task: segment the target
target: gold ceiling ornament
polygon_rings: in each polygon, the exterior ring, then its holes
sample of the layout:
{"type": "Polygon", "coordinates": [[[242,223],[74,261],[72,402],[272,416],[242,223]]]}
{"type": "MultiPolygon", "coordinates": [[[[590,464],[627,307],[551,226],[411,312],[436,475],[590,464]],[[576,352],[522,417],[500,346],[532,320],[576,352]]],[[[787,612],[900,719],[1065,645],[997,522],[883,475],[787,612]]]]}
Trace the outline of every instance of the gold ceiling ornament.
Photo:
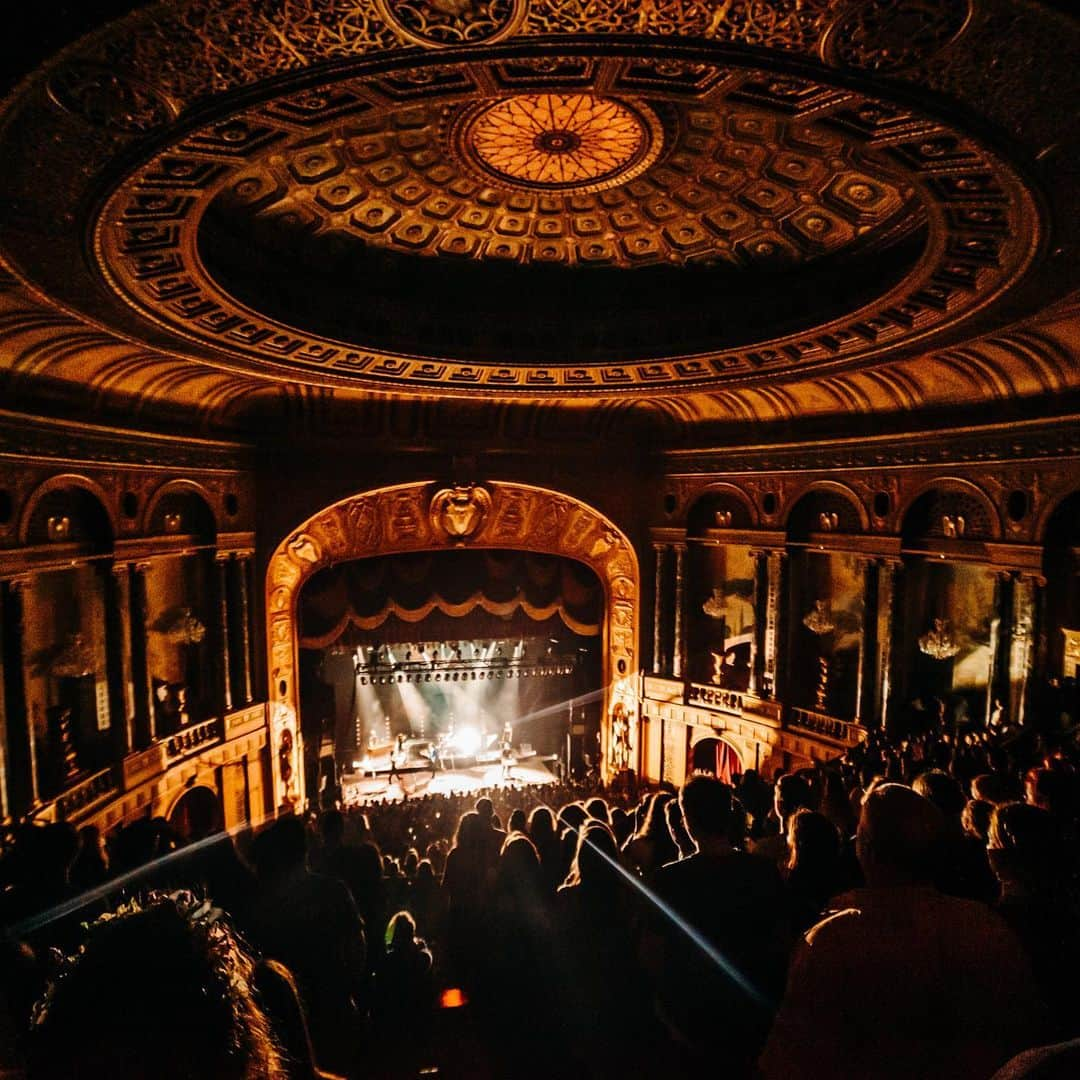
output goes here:
{"type": "Polygon", "coordinates": [[[432,48],[460,45],[491,44],[511,36],[518,31],[528,11],[529,0],[376,0],[376,6],[381,16],[407,43],[432,48]]]}
{"type": "Polygon", "coordinates": [[[667,60],[574,55],[555,67],[498,59],[478,77],[476,64],[439,62],[429,82],[416,83],[416,63],[281,96],[217,119],[136,166],[101,205],[90,248],[123,309],[168,330],[180,350],[193,342],[235,362],[388,388],[435,387],[564,394],[730,384],[867,361],[890,347],[910,344],[979,310],[1020,275],[1036,250],[1038,210],[1016,174],[989,150],[940,121],[846,88],[705,62],[671,73],[667,60]],[[774,323],[746,334],[736,349],[720,338],[692,343],[685,332],[638,361],[633,339],[611,360],[616,325],[603,332],[609,344],[603,363],[561,342],[559,363],[443,354],[437,339],[414,343],[372,342],[330,319],[318,330],[242,297],[235,284],[211,276],[201,224],[215,214],[231,234],[321,264],[320,246],[339,235],[409,256],[609,267],[697,264],[771,270],[842,253],[875,252],[928,229],[923,253],[847,315],[806,314],[808,329],[774,337],[774,323]],[[664,114],[661,155],[638,175],[597,192],[549,190],[476,179],[476,159],[457,136],[473,119],[513,98],[571,98],[551,85],[568,77],[581,85],[581,95],[635,107],[648,86],[646,109],[664,114]]]}
{"type": "Polygon", "coordinates": [[[455,486],[438,491],[432,498],[429,513],[433,528],[452,543],[463,544],[474,537],[481,527],[491,507],[491,497],[484,488],[474,484],[455,486]]]}
{"type": "Polygon", "coordinates": [[[647,105],[580,93],[564,94],[544,93],[518,95],[481,106],[465,118],[459,138],[466,156],[498,181],[528,188],[565,192],[590,192],[624,184],[650,167],[659,156],[663,141],[661,122],[647,105]]]}

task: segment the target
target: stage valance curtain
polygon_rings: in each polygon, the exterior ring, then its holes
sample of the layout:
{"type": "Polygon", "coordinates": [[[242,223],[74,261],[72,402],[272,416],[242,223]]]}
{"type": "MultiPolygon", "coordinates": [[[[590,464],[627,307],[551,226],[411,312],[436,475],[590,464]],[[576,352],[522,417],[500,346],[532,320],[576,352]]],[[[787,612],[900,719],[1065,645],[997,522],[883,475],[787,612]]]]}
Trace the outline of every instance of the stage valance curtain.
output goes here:
{"type": "Polygon", "coordinates": [[[415,626],[414,637],[420,634],[420,623],[438,622],[441,632],[424,634],[434,639],[447,636],[507,636],[520,630],[523,616],[532,623],[543,624],[556,617],[572,632],[581,636],[599,635],[603,608],[602,586],[590,569],[569,559],[507,551],[445,551],[412,555],[392,555],[346,563],[318,572],[302,589],[299,606],[301,648],[322,649],[342,639],[348,642],[373,631],[396,635],[415,626]],[[471,617],[468,635],[463,629],[447,634],[447,620],[471,617]]]}

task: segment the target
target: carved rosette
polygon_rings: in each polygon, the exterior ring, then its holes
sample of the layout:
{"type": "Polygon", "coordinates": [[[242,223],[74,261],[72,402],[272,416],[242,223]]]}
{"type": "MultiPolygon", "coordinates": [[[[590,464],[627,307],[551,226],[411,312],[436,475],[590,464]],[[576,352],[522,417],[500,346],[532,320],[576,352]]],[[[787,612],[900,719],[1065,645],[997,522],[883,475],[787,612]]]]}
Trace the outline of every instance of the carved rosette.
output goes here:
{"type": "MultiPolygon", "coordinates": [[[[630,744],[637,747],[635,677],[640,603],[637,557],[627,537],[599,513],[569,496],[525,485],[494,481],[484,484],[435,489],[429,482],[388,488],[347,499],[316,514],[281,542],[268,563],[266,589],[274,746],[279,745],[281,733],[288,727],[296,741],[298,705],[296,608],[303,582],[322,568],[351,559],[452,547],[467,541],[479,547],[525,550],[573,558],[592,568],[604,586],[608,612],[602,674],[607,691],[602,715],[608,719],[617,700],[631,717],[630,744]]],[[[293,769],[294,789],[275,765],[276,799],[303,798],[302,753],[298,748],[293,769]]],[[[606,719],[601,741],[606,761],[608,732],[606,719]]]]}

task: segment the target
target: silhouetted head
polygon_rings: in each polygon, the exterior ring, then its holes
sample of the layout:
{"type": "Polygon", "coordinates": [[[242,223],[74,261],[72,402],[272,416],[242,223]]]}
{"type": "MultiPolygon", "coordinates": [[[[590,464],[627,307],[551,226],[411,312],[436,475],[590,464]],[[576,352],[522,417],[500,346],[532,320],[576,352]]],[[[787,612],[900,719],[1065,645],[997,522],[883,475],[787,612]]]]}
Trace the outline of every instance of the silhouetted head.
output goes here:
{"type": "Polygon", "coordinates": [[[931,801],[947,818],[956,818],[961,815],[965,804],[962,789],[957,781],[942,770],[934,769],[923,773],[917,777],[912,785],[914,791],[931,801]]]}
{"type": "Polygon", "coordinates": [[[71,960],[43,1003],[32,1038],[28,1075],[31,1080],[65,1080],[77,1076],[86,1080],[110,1080],[126,1077],[190,1080],[195,1077],[214,1077],[223,1080],[260,1080],[282,1076],[266,1018],[251,995],[252,964],[227,926],[189,896],[153,896],[146,907],[115,914],[93,926],[83,949],[71,960]]]}
{"type": "Polygon", "coordinates": [[[790,853],[788,865],[790,869],[830,867],[838,857],[840,844],[840,834],[836,827],[822,814],[801,808],[789,819],[787,839],[790,853]]]}
{"type": "Polygon", "coordinates": [[[328,810],[319,816],[319,830],[324,842],[332,846],[339,845],[343,840],[345,829],[345,816],[340,810],[328,810]]]}
{"type": "Polygon", "coordinates": [[[803,776],[796,774],[787,774],[780,777],[776,783],[774,794],[774,808],[777,815],[784,822],[799,808],[813,809],[812,802],[812,793],[810,785],[803,776]]]}
{"type": "Polygon", "coordinates": [[[707,839],[728,838],[733,807],[733,789],[715,778],[707,776],[694,776],[682,789],[679,799],[686,828],[693,840],[698,844],[707,839]]]}
{"type": "Polygon", "coordinates": [[[1012,802],[993,808],[987,843],[989,861],[996,877],[1004,884],[1021,885],[1030,890],[1039,891],[1054,886],[1064,875],[1062,840],[1059,822],[1045,809],[1020,802],[1012,802]]]}
{"type": "Polygon", "coordinates": [[[290,815],[278,819],[256,838],[253,844],[252,855],[259,877],[264,879],[276,877],[302,867],[305,862],[307,850],[307,836],[304,822],[298,817],[290,815]]]}
{"type": "Polygon", "coordinates": [[[858,858],[869,884],[930,884],[938,868],[945,820],[940,810],[930,801],[904,785],[885,783],[876,787],[864,798],[856,840],[858,858]]]}

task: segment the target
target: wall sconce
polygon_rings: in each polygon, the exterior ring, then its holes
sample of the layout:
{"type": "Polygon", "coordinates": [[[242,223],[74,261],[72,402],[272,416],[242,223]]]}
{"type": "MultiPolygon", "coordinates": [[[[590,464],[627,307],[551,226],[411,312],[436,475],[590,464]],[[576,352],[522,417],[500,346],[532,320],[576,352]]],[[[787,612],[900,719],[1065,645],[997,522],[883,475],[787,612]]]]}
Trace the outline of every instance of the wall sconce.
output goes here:
{"type": "Polygon", "coordinates": [[[820,531],[829,532],[834,531],[838,528],[839,520],[838,512],[821,512],[818,517],[819,527],[820,531]]]}
{"type": "Polygon", "coordinates": [[[733,518],[730,510],[724,511],[717,511],[715,515],[715,520],[717,527],[723,528],[727,528],[731,526],[733,518]]]}
{"type": "Polygon", "coordinates": [[[180,531],[182,523],[182,517],[180,513],[164,513],[164,524],[165,532],[174,534],[180,531]]]}
{"type": "Polygon", "coordinates": [[[961,515],[944,515],[942,518],[942,529],[943,533],[946,538],[959,538],[963,537],[966,529],[966,519],[961,515]]]}
{"type": "Polygon", "coordinates": [[[50,516],[47,520],[46,524],[47,528],[47,537],[50,542],[58,542],[66,540],[70,537],[71,529],[71,522],[69,517],[65,516],[50,516]]]}

